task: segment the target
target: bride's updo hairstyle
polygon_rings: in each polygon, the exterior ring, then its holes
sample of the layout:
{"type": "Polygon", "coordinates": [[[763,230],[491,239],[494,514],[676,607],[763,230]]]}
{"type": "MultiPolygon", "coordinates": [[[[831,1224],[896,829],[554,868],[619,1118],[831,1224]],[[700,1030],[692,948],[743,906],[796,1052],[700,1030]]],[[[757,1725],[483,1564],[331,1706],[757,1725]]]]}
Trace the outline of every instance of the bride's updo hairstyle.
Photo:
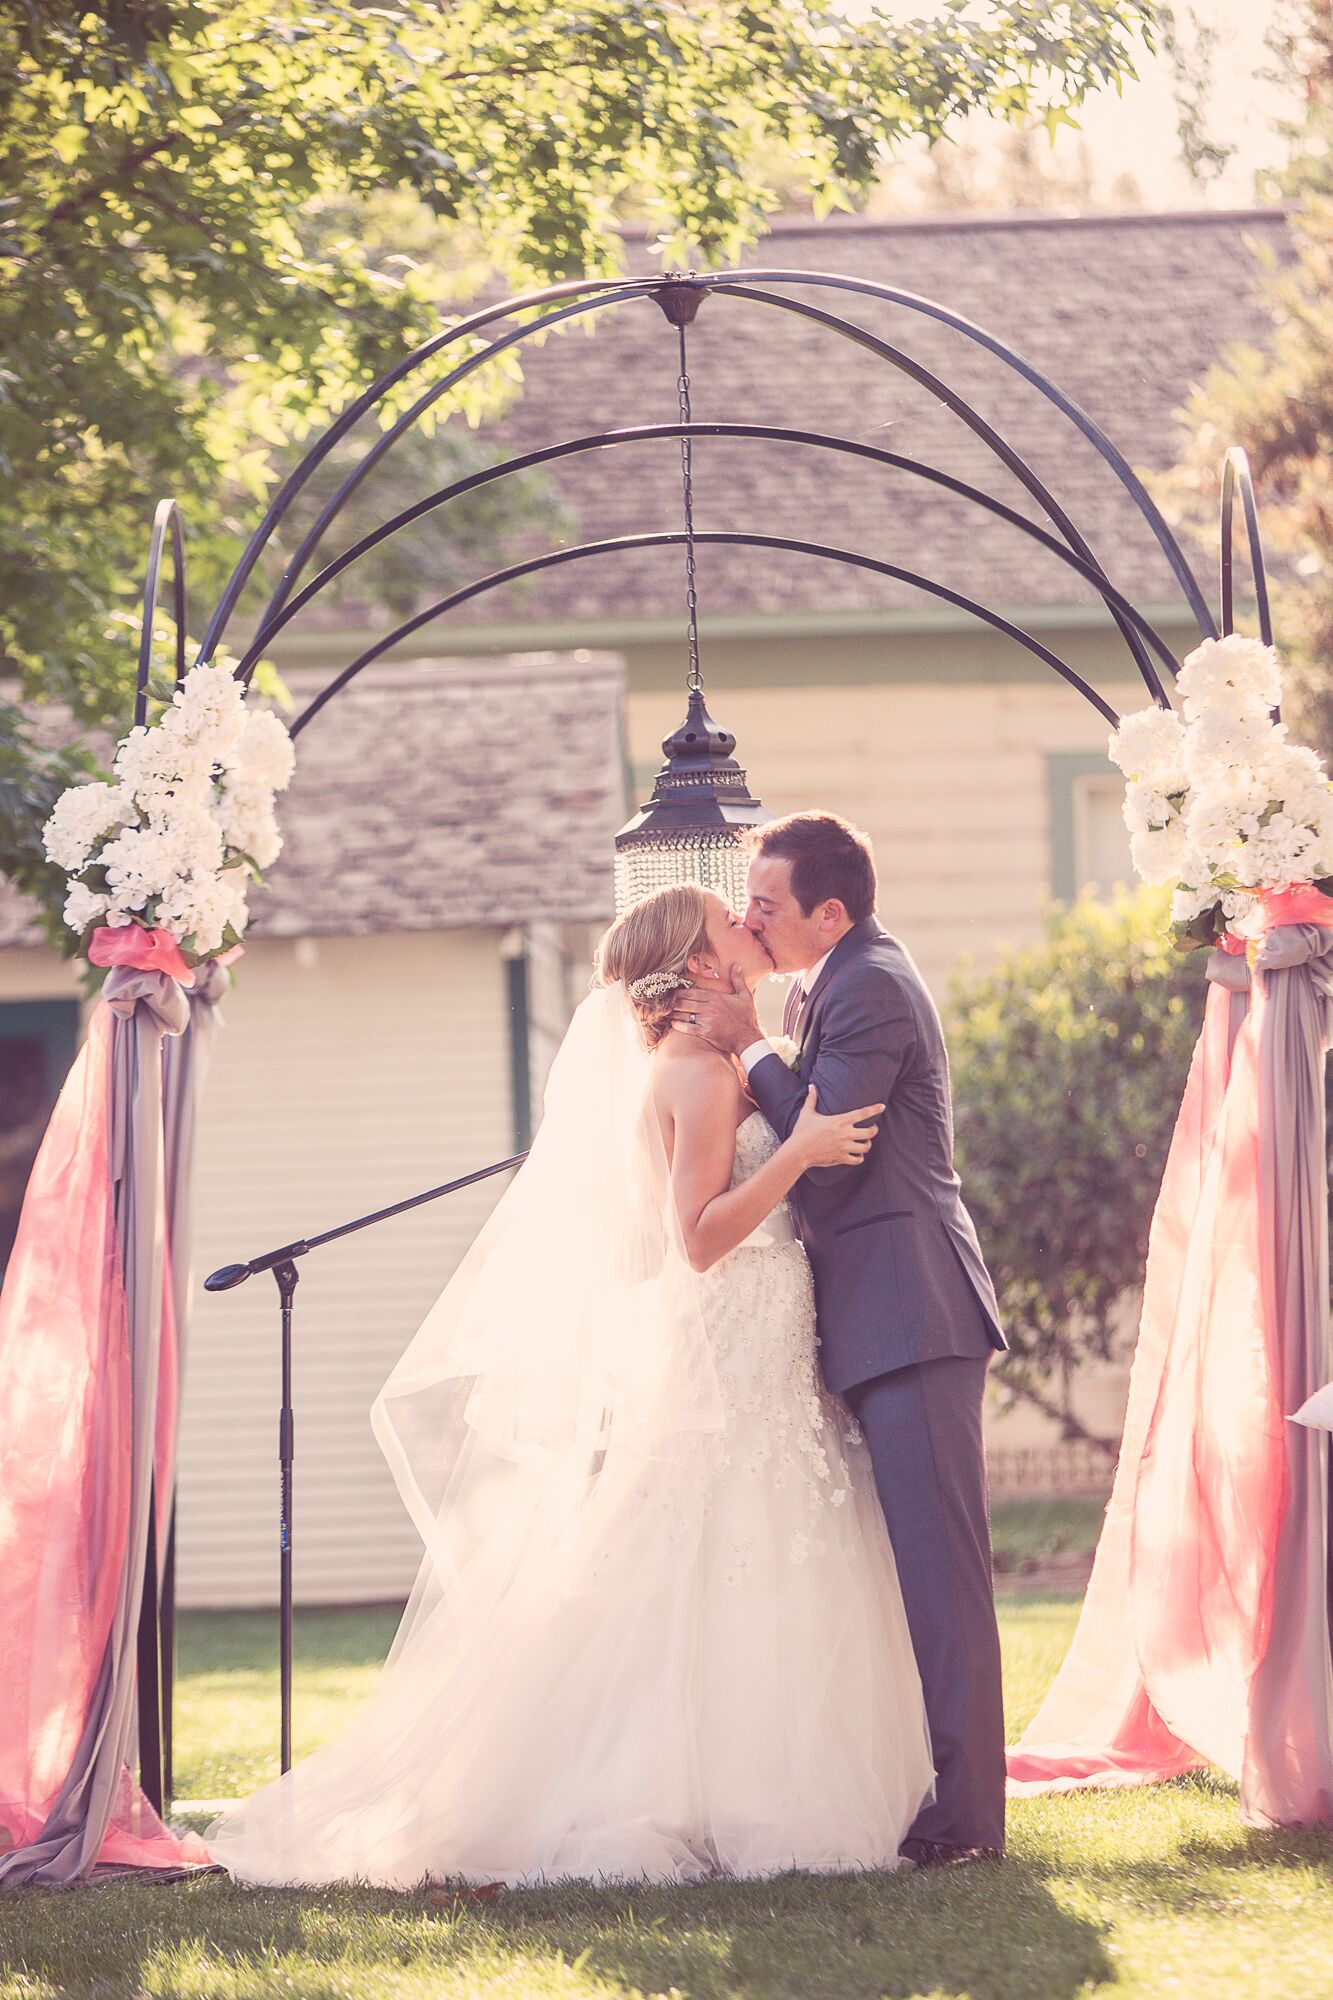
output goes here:
{"type": "Polygon", "coordinates": [[[649,1047],[654,1049],[670,1028],[672,1011],[679,990],[689,984],[687,961],[692,954],[707,948],[705,896],[696,884],[679,884],[652,891],[611,924],[599,943],[594,962],[594,980],[605,987],[623,981],[639,1016],[649,1047]]]}

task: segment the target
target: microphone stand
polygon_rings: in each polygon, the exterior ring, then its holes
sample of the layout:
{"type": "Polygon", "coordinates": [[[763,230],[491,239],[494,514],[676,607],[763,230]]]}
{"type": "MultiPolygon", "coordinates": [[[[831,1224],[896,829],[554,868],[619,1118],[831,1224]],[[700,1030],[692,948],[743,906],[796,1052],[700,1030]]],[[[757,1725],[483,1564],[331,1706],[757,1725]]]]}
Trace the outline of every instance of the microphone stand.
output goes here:
{"type": "Polygon", "coordinates": [[[278,1444],[280,1475],[279,1579],[281,1771],[291,1768],[292,1683],[293,1541],[292,1506],[294,1455],[294,1415],[292,1399],[292,1324],[294,1295],[299,1278],[298,1260],[323,1245],[519,1166],[528,1155],[523,1152],[307,1239],[296,1240],[243,1262],[222,1266],[205,1278],[204,1289],[212,1294],[232,1289],[254,1275],[271,1270],[278,1286],[280,1309],[281,1385],[278,1444]]]}

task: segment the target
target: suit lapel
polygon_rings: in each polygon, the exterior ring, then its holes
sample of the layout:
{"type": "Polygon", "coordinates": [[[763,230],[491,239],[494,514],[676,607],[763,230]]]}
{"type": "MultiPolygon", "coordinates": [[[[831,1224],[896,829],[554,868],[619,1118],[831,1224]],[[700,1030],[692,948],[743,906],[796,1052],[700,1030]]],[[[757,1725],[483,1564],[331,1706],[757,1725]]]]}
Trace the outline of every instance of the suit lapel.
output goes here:
{"type": "Polygon", "coordinates": [[[798,980],[793,980],[785,999],[782,1029],[783,1035],[803,1045],[805,1032],[814,1004],[824,991],[839,964],[844,963],[858,945],[883,934],[876,919],[873,915],[855,925],[839,942],[830,953],[809,993],[804,993],[798,980]]]}
{"type": "Polygon", "coordinates": [[[814,1006],[825,990],[835,972],[862,944],[883,934],[877,920],[873,915],[856,924],[837,944],[829,955],[812,988],[801,1002],[796,1017],[796,1026],[790,1031],[803,1044],[806,1027],[811,1018],[814,1006]]]}

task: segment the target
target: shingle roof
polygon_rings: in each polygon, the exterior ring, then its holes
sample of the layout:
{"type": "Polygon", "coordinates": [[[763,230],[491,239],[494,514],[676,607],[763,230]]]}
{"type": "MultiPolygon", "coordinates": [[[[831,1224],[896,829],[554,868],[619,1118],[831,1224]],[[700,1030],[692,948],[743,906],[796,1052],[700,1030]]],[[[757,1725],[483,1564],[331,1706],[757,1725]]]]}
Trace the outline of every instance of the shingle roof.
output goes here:
{"type": "MultiPolygon", "coordinates": [[[[626,814],[620,662],[609,654],[396,663],[369,669],[345,688],[299,736],[296,775],[278,804],[285,845],[267,886],[251,895],[252,936],[344,934],[599,920],[612,911],[611,836],[626,814]]],[[[0,880],[0,946],[41,942],[30,903],[0,880]]],[[[303,668],[285,674],[299,709],[329,676],[303,668]]],[[[56,733],[47,709],[42,733],[56,733]]]]}
{"type": "MultiPolygon", "coordinates": [[[[820,270],[892,283],[945,303],[1014,346],[1097,420],[1137,469],[1164,467],[1175,457],[1177,411],[1209,366],[1232,341],[1264,342],[1269,314],[1255,298],[1256,244],[1281,253],[1287,227],[1281,210],[1117,217],[923,220],[908,223],[784,220],[747,261],[750,267],[820,270]]],[[[1089,596],[1075,577],[1018,532],[914,478],[812,448],[727,440],[695,446],[697,525],[784,533],[884,557],[1002,606],[1057,604],[1089,596]]],[[[745,300],[708,297],[688,335],[694,417],[780,423],[870,441],[940,465],[1028,513],[1035,509],[1015,480],[936,398],[893,368],[813,323],[745,300]]],[[[1039,393],[957,331],[877,299],[805,285],[790,295],[842,314],[901,347],[972,401],[1046,480],[1121,585],[1141,604],[1178,600],[1178,591],[1144,523],[1096,453],[1039,393]]],[[[676,336],[652,301],[637,300],[594,314],[595,339],[572,332],[525,349],[526,392],[490,434],[513,453],[580,434],[676,418],[676,336]]],[[[518,598],[497,592],[451,615],[448,629],[472,623],[680,616],[683,592],[678,550],[589,559],[543,575],[518,598]]],[[[911,587],[812,558],[716,546],[699,554],[704,614],[921,605],[911,587]]],[[[679,455],[675,443],[639,444],[558,463],[550,476],[578,519],[574,541],[680,525],[679,455]]],[[[631,269],[652,269],[645,247],[633,245],[631,269]]]]}

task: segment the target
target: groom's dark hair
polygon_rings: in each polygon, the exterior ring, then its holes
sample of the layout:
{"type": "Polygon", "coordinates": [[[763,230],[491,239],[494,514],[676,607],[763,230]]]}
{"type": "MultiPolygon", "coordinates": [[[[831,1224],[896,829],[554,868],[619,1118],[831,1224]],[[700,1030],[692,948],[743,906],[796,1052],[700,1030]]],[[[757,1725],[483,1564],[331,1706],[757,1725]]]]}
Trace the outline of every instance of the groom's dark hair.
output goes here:
{"type": "Polygon", "coordinates": [[[805,811],[769,821],[748,834],[748,843],[752,854],[789,861],[791,890],[806,917],[828,898],[840,901],[853,921],[858,922],[874,913],[876,898],[876,874],[870,838],[836,814],[805,811]]]}

